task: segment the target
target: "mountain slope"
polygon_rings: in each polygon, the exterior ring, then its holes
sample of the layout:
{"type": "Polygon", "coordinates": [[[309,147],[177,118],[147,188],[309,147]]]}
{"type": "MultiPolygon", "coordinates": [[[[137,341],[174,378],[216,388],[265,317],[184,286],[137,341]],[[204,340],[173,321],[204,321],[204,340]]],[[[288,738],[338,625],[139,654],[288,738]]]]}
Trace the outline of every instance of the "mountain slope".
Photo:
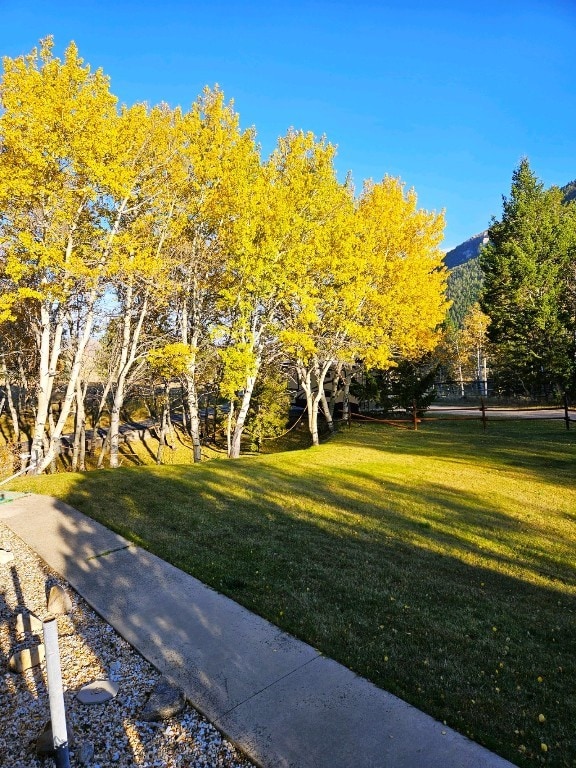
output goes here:
{"type": "Polygon", "coordinates": [[[483,275],[478,258],[472,258],[451,269],[448,278],[448,288],[447,295],[452,304],[449,311],[450,317],[455,327],[462,327],[464,319],[470,309],[478,300],[482,286],[483,275]]]}
{"type": "Polygon", "coordinates": [[[573,180],[566,185],[560,188],[563,193],[564,195],[564,202],[567,203],[571,201],[576,200],[576,180],[573,180]]]}
{"type": "Polygon", "coordinates": [[[445,258],[445,263],[448,268],[451,269],[467,262],[471,259],[475,258],[479,255],[480,247],[488,241],[488,232],[485,230],[469,239],[446,253],[445,258]]]}
{"type": "MultiPolygon", "coordinates": [[[[480,251],[480,247],[488,241],[488,230],[486,230],[474,236],[447,252],[445,256],[445,263],[448,268],[452,269],[469,261],[477,257],[480,251]]],[[[568,203],[572,201],[576,200],[576,180],[574,180],[560,188],[564,196],[564,203],[568,203]]]]}

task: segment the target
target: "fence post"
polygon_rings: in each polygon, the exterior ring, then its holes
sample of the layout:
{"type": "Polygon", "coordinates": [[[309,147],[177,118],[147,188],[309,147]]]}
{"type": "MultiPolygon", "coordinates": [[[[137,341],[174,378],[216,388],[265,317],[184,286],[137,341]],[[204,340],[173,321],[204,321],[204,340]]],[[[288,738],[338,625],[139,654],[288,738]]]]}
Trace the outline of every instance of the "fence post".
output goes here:
{"type": "Polygon", "coordinates": [[[414,398],[413,403],[413,423],[414,429],[416,432],[418,428],[417,424],[418,424],[417,412],[418,413],[416,401],[414,398]]]}
{"type": "Polygon", "coordinates": [[[565,390],[563,399],[564,401],[564,407],[565,417],[564,415],[566,428],[568,431],[570,428],[570,421],[568,405],[568,395],[566,391],[565,390]]]}
{"type": "Polygon", "coordinates": [[[480,409],[482,413],[482,418],[483,429],[485,432],[486,428],[486,408],[484,399],[482,396],[481,401],[481,407],[480,409]]]}

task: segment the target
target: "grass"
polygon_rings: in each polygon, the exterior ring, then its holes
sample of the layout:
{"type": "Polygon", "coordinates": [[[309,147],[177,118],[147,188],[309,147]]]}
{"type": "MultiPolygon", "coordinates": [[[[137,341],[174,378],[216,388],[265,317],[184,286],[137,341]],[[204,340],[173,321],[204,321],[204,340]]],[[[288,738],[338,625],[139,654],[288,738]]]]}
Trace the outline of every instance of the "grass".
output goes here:
{"type": "Polygon", "coordinates": [[[20,479],[11,488],[55,495],[219,590],[362,675],[521,766],[576,766],[574,719],[576,711],[576,479],[576,433],[565,431],[562,422],[491,420],[485,434],[477,421],[427,421],[418,432],[377,425],[356,425],[318,448],[188,466],[139,467],[20,479]]]}

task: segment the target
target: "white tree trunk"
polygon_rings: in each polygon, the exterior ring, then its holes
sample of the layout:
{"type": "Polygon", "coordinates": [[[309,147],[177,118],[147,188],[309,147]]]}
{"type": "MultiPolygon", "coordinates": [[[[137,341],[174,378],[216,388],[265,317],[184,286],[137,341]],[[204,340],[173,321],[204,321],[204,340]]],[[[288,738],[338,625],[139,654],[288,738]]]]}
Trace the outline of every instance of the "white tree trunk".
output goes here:
{"type": "Polygon", "coordinates": [[[32,441],[29,470],[30,474],[40,474],[50,461],[43,467],[44,453],[44,448],[49,407],[52,393],[55,369],[51,369],[51,363],[57,362],[60,354],[62,330],[60,317],[52,337],[51,331],[50,308],[42,301],[40,308],[39,355],[40,359],[39,366],[39,374],[37,394],[37,406],[32,441]]]}
{"type": "Polygon", "coordinates": [[[109,466],[116,469],[119,465],[119,437],[120,415],[125,397],[125,373],[122,371],[116,382],[116,389],[114,394],[114,398],[111,410],[107,444],[110,452],[109,461],[109,466]]]}
{"type": "Polygon", "coordinates": [[[318,419],[319,408],[324,392],[324,384],[326,376],[332,364],[331,360],[321,363],[315,357],[310,366],[306,366],[303,361],[298,361],[296,366],[301,385],[304,390],[306,396],[308,412],[308,424],[311,436],[313,446],[319,445],[318,419]],[[314,375],[315,381],[312,380],[314,375]]]}
{"type": "MultiPolygon", "coordinates": [[[[63,405],[57,424],[51,429],[50,440],[46,442],[46,429],[55,375],[61,351],[63,328],[63,309],[58,307],[56,320],[53,329],[50,316],[51,305],[47,301],[42,302],[40,306],[39,350],[40,354],[40,366],[38,386],[37,407],[31,450],[30,471],[38,475],[54,462],[59,449],[60,439],[75,396],[76,384],[83,363],[85,350],[91,334],[94,318],[94,307],[98,294],[98,285],[94,284],[86,299],[86,315],[84,329],[78,338],[70,375],[68,381],[63,405]]],[[[126,197],[118,210],[115,222],[108,235],[96,272],[97,282],[109,254],[128,201],[126,197]]],[[[70,225],[65,254],[65,263],[69,263],[74,247],[74,234],[77,224],[76,220],[70,225]]],[[[77,211],[78,220],[87,201],[83,199],[77,211]]],[[[71,299],[79,297],[70,295],[71,299]]]]}
{"type": "Polygon", "coordinates": [[[328,428],[330,432],[334,432],[334,426],[333,417],[324,391],[323,389],[319,392],[320,396],[320,403],[328,428]]]}
{"type": "Polygon", "coordinates": [[[318,421],[318,401],[316,398],[312,398],[312,406],[310,411],[309,420],[309,425],[312,443],[313,446],[318,446],[320,441],[319,442],[318,421]]]}
{"type": "Polygon", "coordinates": [[[201,462],[200,418],[199,413],[198,395],[196,387],[195,364],[191,366],[190,373],[186,375],[187,391],[187,405],[190,421],[190,433],[193,445],[193,459],[195,463],[201,462]]]}
{"type": "Polygon", "coordinates": [[[247,377],[246,383],[239,412],[235,423],[234,430],[229,451],[229,458],[237,458],[240,456],[241,442],[241,438],[244,428],[254,387],[257,377],[260,364],[259,359],[256,364],[256,370],[253,375],[247,377]]]}
{"type": "Polygon", "coordinates": [[[227,429],[226,433],[227,437],[227,453],[229,457],[231,456],[232,442],[232,424],[234,409],[234,405],[233,401],[229,401],[229,409],[227,419],[227,429]]]}
{"type": "Polygon", "coordinates": [[[74,439],[71,471],[85,470],[85,430],[86,416],[84,404],[85,391],[82,387],[79,377],[76,384],[76,402],[75,425],[74,439]]]}
{"type": "MultiPolygon", "coordinates": [[[[187,405],[190,422],[190,433],[193,445],[193,459],[195,463],[201,462],[201,451],[200,424],[198,394],[196,378],[197,370],[196,359],[198,340],[198,331],[195,329],[190,343],[194,356],[186,376],[187,405]]],[[[184,306],[182,316],[181,338],[184,344],[188,344],[188,315],[184,306]]]]}
{"type": "Polygon", "coordinates": [[[14,438],[14,443],[18,443],[20,439],[20,431],[18,414],[12,393],[12,388],[7,368],[5,363],[3,360],[2,369],[5,378],[6,394],[6,400],[11,417],[13,434],[14,438]]]}
{"type": "Polygon", "coordinates": [[[148,298],[145,294],[136,325],[133,329],[131,321],[133,302],[133,291],[132,284],[129,284],[124,310],[123,334],[118,377],[116,383],[116,389],[110,417],[109,439],[110,457],[110,468],[117,468],[119,464],[119,431],[121,410],[125,401],[127,379],[135,361],[143,324],[148,308],[148,298]]]}
{"type": "MultiPolygon", "coordinates": [[[[180,324],[180,334],[182,343],[189,345],[193,351],[194,357],[186,376],[187,405],[190,422],[190,434],[193,446],[193,459],[195,463],[201,462],[201,448],[199,406],[197,379],[197,363],[196,358],[200,336],[200,304],[198,284],[195,265],[193,273],[188,275],[184,288],[184,297],[182,301],[180,324]]],[[[199,246],[196,238],[193,244],[194,257],[193,264],[198,265],[198,252],[199,246]]]]}
{"type": "Polygon", "coordinates": [[[347,369],[343,379],[344,383],[343,394],[343,407],[342,412],[343,420],[350,422],[350,387],[353,379],[354,373],[353,368],[351,367],[347,369]]]}
{"type": "MultiPolygon", "coordinates": [[[[48,465],[54,461],[58,453],[62,434],[76,395],[76,386],[83,364],[86,347],[91,335],[94,318],[94,304],[96,297],[94,292],[90,298],[83,331],[81,337],[77,340],[76,349],[68,381],[65,395],[59,417],[54,429],[51,433],[48,451],[41,462],[37,472],[42,472],[48,465]]],[[[57,365],[54,361],[54,370],[57,365]]]]}
{"type": "Polygon", "coordinates": [[[463,374],[462,366],[459,362],[458,367],[458,378],[460,390],[460,397],[463,399],[465,395],[464,381],[463,374]]]}
{"type": "Polygon", "coordinates": [[[297,362],[296,366],[300,384],[305,393],[307,406],[307,417],[309,430],[311,437],[312,445],[319,445],[319,439],[317,422],[318,416],[318,406],[319,400],[314,394],[312,380],[312,371],[301,362],[297,362]]]}

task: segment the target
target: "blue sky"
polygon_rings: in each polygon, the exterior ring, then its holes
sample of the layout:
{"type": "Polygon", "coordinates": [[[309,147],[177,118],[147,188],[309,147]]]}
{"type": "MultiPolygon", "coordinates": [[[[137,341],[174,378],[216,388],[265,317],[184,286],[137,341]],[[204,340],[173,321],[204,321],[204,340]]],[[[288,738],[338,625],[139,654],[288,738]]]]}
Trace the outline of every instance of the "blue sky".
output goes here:
{"type": "Polygon", "coordinates": [[[573,55],[576,32],[576,0],[438,0],[373,1],[369,0],[267,0],[232,0],[93,2],[0,0],[0,54],[12,57],[29,52],[43,36],[53,34],[57,56],[74,39],[84,60],[110,76],[112,90],[123,103],[164,101],[187,109],[205,85],[219,84],[228,99],[233,99],[243,127],[254,126],[265,157],[290,126],[323,135],[338,146],[337,167],[342,179],[349,170],[359,190],[365,177],[380,180],[386,173],[400,178],[417,192],[420,206],[430,210],[446,210],[445,248],[452,247],[485,228],[501,211],[501,196],[509,192],[512,172],[524,154],[545,185],[562,185],[576,177],[576,72],[573,55]]]}

